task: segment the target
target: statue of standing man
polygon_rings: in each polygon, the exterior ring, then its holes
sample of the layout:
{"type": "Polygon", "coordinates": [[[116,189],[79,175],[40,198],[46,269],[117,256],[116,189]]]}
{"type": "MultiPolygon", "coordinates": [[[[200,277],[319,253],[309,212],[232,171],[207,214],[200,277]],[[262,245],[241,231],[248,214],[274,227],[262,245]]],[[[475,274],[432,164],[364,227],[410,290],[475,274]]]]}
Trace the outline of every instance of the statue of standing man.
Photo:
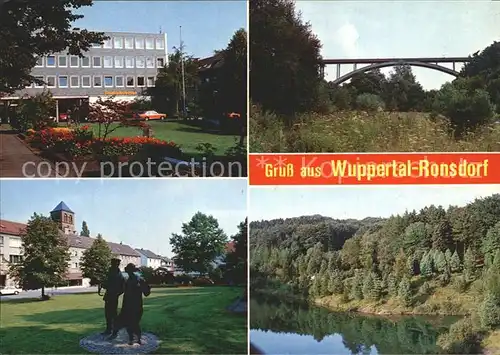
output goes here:
{"type": "Polygon", "coordinates": [[[124,284],[125,280],[122,273],[119,268],[121,260],[114,257],[111,261],[111,265],[107,277],[102,286],[106,291],[103,298],[105,302],[105,308],[106,328],[102,335],[111,335],[111,338],[116,337],[119,329],[117,316],[118,310],[118,301],[119,297],[124,291],[124,284]]]}

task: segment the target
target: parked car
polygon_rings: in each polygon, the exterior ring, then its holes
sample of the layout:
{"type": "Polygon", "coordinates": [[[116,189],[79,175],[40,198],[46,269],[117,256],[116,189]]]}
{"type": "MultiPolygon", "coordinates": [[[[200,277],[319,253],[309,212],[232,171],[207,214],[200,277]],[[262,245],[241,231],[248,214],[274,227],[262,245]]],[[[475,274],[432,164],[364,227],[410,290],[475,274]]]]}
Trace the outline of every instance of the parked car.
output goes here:
{"type": "Polygon", "coordinates": [[[22,292],[22,289],[12,286],[6,286],[0,288],[0,295],[17,295],[22,292]]]}
{"type": "Polygon", "coordinates": [[[162,120],[166,118],[166,114],[159,113],[155,111],[151,110],[152,111],[147,111],[140,113],[135,114],[135,118],[137,119],[152,120],[162,120]]]}

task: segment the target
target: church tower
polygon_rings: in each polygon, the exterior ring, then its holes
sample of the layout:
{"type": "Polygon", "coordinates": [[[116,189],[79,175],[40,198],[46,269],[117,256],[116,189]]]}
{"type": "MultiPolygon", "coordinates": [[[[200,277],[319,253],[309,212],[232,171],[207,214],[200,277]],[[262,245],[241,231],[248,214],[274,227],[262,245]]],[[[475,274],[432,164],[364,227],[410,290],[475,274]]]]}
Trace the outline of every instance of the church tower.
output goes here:
{"type": "Polygon", "coordinates": [[[62,200],[50,213],[52,219],[59,224],[59,228],[66,234],[72,234],[76,233],[75,228],[75,223],[74,216],[75,214],[62,200]]]}

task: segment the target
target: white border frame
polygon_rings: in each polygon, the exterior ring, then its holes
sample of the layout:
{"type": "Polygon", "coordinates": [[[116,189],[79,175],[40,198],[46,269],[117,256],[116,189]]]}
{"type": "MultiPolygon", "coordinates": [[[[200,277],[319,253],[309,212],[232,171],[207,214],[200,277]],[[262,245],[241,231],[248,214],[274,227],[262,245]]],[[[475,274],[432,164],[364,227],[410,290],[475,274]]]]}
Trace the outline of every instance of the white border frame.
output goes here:
{"type": "Polygon", "coordinates": [[[104,86],[103,79],[102,75],[94,75],[92,78],[92,87],[95,88],[103,88],[104,86]],[[96,86],[95,84],[95,80],[96,78],[100,78],[101,85],[100,86],[96,86]]]}
{"type": "Polygon", "coordinates": [[[80,88],[80,76],[76,75],[71,75],[69,79],[69,82],[70,88],[80,88]],[[77,78],[78,82],[77,86],[73,86],[72,84],[72,80],[73,78],[77,78]]]}
{"type": "Polygon", "coordinates": [[[81,88],[91,88],[93,83],[92,80],[92,76],[90,75],[82,75],[80,80],[81,88]],[[89,86],[87,86],[83,85],[83,79],[85,78],[89,78],[89,86]]]}
{"type": "Polygon", "coordinates": [[[56,55],[47,55],[46,60],[46,67],[49,68],[55,68],[57,65],[58,64],[58,60],[56,55]],[[54,57],[54,65],[49,65],[48,59],[50,58],[48,57],[54,57]]]}
{"type": "Polygon", "coordinates": [[[56,75],[47,75],[44,80],[47,88],[57,88],[58,86],[58,79],[56,75]],[[54,86],[50,86],[48,82],[49,77],[54,79],[54,86]]]}
{"type": "Polygon", "coordinates": [[[85,56],[81,58],[80,59],[80,67],[83,68],[91,68],[92,61],[92,57],[90,56],[85,56]],[[83,65],[83,62],[86,57],[89,61],[89,65],[87,66],[83,65]]]}
{"type": "Polygon", "coordinates": [[[69,58],[69,67],[72,68],[79,68],[80,64],[80,60],[79,56],[70,55],[69,58]],[[77,62],[77,65],[75,66],[72,65],[71,60],[74,58],[76,58],[77,62]]]}
{"type": "Polygon", "coordinates": [[[68,66],[68,56],[66,55],[58,55],[57,58],[57,67],[62,68],[67,68],[68,66]],[[60,62],[61,58],[66,58],[66,64],[64,65],[60,65],[60,62]]]}
{"type": "Polygon", "coordinates": [[[105,88],[111,88],[115,87],[114,84],[115,84],[114,81],[114,76],[112,75],[103,75],[103,81],[102,81],[104,89],[105,88]],[[111,86],[106,85],[106,78],[111,78],[112,84],[111,82],[111,86]]]}
{"type": "Polygon", "coordinates": [[[134,85],[136,84],[135,80],[136,80],[135,76],[131,75],[126,75],[125,78],[125,82],[124,82],[126,87],[133,88],[137,87],[134,85]],[[134,81],[133,85],[128,85],[128,78],[132,78],[134,81]]]}
{"type": "Polygon", "coordinates": [[[102,56],[92,56],[92,68],[102,68],[103,60],[102,56]],[[100,58],[100,64],[99,66],[95,66],[94,63],[94,59],[96,58],[100,58]]]}
{"type": "Polygon", "coordinates": [[[114,81],[115,79],[114,85],[115,83],[115,87],[120,88],[125,87],[125,80],[124,75],[116,75],[114,81]],[[116,79],[121,78],[122,80],[122,85],[118,85],[118,80],[116,79]]]}
{"type": "Polygon", "coordinates": [[[65,74],[66,75],[58,75],[57,78],[57,87],[60,88],[69,88],[69,76],[65,74]],[[65,86],[60,85],[60,79],[64,77],[66,77],[66,79],[67,85],[65,86]]]}
{"type": "Polygon", "coordinates": [[[114,56],[108,55],[102,57],[102,62],[103,68],[114,68],[114,56]],[[111,59],[111,63],[110,66],[107,66],[106,63],[106,58],[111,59]]]}
{"type": "Polygon", "coordinates": [[[147,77],[143,75],[138,75],[136,78],[136,86],[138,87],[142,87],[140,88],[146,87],[147,81],[146,83],[146,79],[147,77]],[[144,83],[143,85],[139,85],[139,78],[143,78],[144,83]]]}

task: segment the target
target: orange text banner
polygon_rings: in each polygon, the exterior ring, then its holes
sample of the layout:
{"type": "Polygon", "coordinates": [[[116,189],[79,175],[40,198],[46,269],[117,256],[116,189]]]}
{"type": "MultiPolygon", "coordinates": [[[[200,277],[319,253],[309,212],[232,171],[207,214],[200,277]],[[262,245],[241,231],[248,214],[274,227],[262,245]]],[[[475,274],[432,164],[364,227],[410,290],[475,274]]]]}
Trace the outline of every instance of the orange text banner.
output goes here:
{"type": "Polygon", "coordinates": [[[500,183],[500,153],[434,153],[354,154],[250,154],[250,185],[307,185],[402,184],[493,184],[500,183]]]}

